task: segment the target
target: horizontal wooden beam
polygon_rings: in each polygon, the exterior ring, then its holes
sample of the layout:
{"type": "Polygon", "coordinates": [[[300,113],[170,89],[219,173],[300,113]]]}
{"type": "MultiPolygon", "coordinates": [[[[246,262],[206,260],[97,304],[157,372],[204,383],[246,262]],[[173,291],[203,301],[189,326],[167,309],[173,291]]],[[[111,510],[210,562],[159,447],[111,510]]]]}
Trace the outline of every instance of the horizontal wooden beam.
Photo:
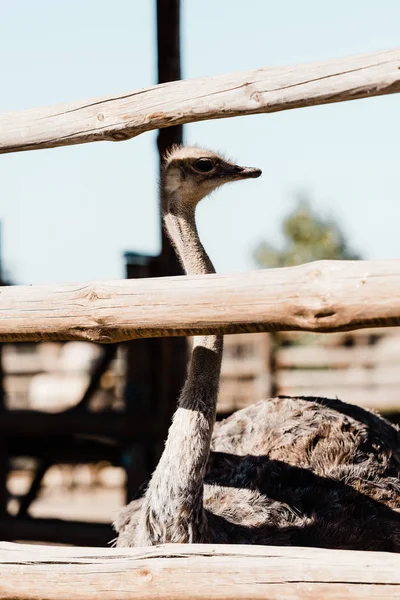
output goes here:
{"type": "Polygon", "coordinates": [[[400,49],[386,51],[290,67],[264,68],[238,73],[162,84],[130,93],[47,107],[0,114],[0,153],[47,148],[98,141],[119,141],[132,138],[147,131],[197,121],[271,112],[395,93],[400,91],[400,49]]]}
{"type": "MultiPolygon", "coordinates": [[[[111,524],[93,522],[75,521],[52,518],[47,518],[11,517],[6,519],[0,520],[0,536],[2,540],[18,540],[39,542],[46,542],[50,544],[72,544],[76,546],[87,546],[106,547],[116,536],[111,524]]],[[[4,544],[0,544],[0,599],[2,599],[1,576],[1,555],[4,550],[4,544]]]]}
{"type": "MultiPolygon", "coordinates": [[[[134,436],[136,440],[154,438],[162,435],[162,429],[153,416],[141,416],[137,418],[111,410],[101,411],[97,413],[70,410],[57,413],[47,413],[35,410],[14,409],[1,412],[0,433],[1,438],[8,436],[12,438],[39,438],[50,435],[55,436],[79,435],[100,436],[111,438],[131,440],[134,436]]],[[[32,445],[32,453],[36,446],[32,445]]]]}
{"type": "MultiPolygon", "coordinates": [[[[121,466],[123,455],[122,448],[129,442],[139,429],[139,422],[132,436],[121,435],[116,439],[117,435],[97,436],[90,434],[75,435],[70,426],[68,433],[62,433],[62,426],[54,433],[49,429],[45,434],[39,422],[39,432],[31,430],[37,425],[38,421],[34,422],[32,429],[28,432],[28,427],[24,424],[19,429],[17,419],[12,421],[13,429],[5,433],[6,427],[0,427],[2,439],[7,438],[7,448],[8,456],[12,458],[21,456],[34,458],[44,462],[50,462],[58,465],[93,464],[106,461],[113,466],[121,466]]],[[[148,436],[138,437],[141,441],[145,439],[151,443],[156,436],[151,431],[148,436]]],[[[1,412],[1,421],[3,416],[14,410],[1,412]]],[[[32,416],[37,415],[37,411],[31,411],[32,416]]],[[[24,417],[28,420],[29,414],[25,413],[24,417]]]]}
{"type": "Polygon", "coordinates": [[[105,549],[44,546],[0,543],[0,600],[91,600],[98,597],[104,600],[155,600],[217,599],[222,600],[251,599],[288,600],[334,600],[341,599],[400,600],[400,555],[390,553],[346,551],[306,548],[218,545],[170,545],[131,549],[105,549]]]}
{"type": "Polygon", "coordinates": [[[263,270],[238,274],[171,277],[45,286],[12,286],[0,288],[0,341],[87,340],[102,343],[119,342],[135,338],[175,336],[211,333],[234,333],[279,330],[293,330],[327,332],[400,325],[400,260],[387,261],[320,261],[290,268],[263,270]]]}

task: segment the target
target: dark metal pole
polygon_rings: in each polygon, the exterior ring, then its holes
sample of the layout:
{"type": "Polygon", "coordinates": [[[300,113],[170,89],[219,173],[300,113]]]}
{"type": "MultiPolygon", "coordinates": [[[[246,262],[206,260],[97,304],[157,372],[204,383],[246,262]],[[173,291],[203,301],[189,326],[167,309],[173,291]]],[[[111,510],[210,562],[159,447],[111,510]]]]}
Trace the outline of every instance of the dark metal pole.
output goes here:
{"type": "MultiPolygon", "coordinates": [[[[158,83],[164,83],[181,79],[180,42],[180,0],[157,0],[157,36],[158,58],[158,83]]],[[[168,149],[174,144],[181,144],[183,140],[183,125],[178,125],[159,130],[157,141],[161,168],[162,163],[162,159],[168,149]]],[[[178,261],[169,240],[162,230],[162,268],[166,275],[174,275],[183,274],[183,270],[178,261]]]]}
{"type": "MultiPolygon", "coordinates": [[[[158,56],[158,82],[163,83],[181,79],[180,22],[180,0],[157,0],[157,34],[158,56]]],[[[187,346],[185,338],[165,338],[161,340],[162,350],[162,356],[160,376],[162,395],[160,408],[164,416],[165,427],[166,431],[178,397],[184,381],[187,357],[187,346]]],[[[162,230],[161,271],[162,276],[183,274],[183,270],[167,237],[162,230]]],[[[160,168],[165,151],[174,144],[180,144],[183,140],[183,127],[179,125],[159,130],[157,142],[160,158],[160,168]]]]}

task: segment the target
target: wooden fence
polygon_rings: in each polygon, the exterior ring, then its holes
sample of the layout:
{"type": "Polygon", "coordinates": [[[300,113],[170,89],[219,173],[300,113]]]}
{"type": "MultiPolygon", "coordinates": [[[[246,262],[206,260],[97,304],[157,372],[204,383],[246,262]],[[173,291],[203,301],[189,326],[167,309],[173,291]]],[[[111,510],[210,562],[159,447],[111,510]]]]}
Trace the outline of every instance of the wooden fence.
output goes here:
{"type": "Polygon", "coordinates": [[[0,547],[0,600],[91,600],[99,598],[103,600],[185,600],[189,599],[206,600],[297,600],[303,598],[309,600],[354,600],[358,599],[395,600],[400,599],[400,558],[399,554],[302,548],[220,545],[169,545],[132,549],[110,549],[45,547],[2,543],[0,547]]]}
{"type": "Polygon", "coordinates": [[[294,394],[333,397],[337,396],[344,401],[356,404],[368,409],[375,409],[385,413],[400,413],[400,331],[396,334],[388,335],[375,343],[363,346],[337,347],[319,347],[295,346],[282,348],[277,352],[276,363],[278,388],[280,393],[290,395],[294,394]]]}
{"type": "Polygon", "coordinates": [[[225,340],[218,411],[227,414],[274,393],[284,395],[338,397],[342,400],[369,409],[375,409],[399,421],[400,413],[400,330],[396,328],[383,329],[366,329],[353,332],[322,335],[283,333],[279,335],[280,346],[274,349],[268,334],[247,334],[226,336],[225,340]]]}
{"type": "Polygon", "coordinates": [[[0,303],[0,341],[87,340],[102,343],[110,343],[144,337],[157,337],[215,333],[235,333],[289,330],[323,332],[344,331],[375,326],[386,327],[400,325],[400,260],[386,261],[319,261],[301,266],[225,275],[207,275],[100,282],[54,286],[13,286],[1,288],[0,303]]]}
{"type": "MultiPolygon", "coordinates": [[[[141,337],[283,330],[326,332],[380,326],[400,325],[400,261],[378,262],[323,262],[299,267],[235,275],[217,275],[57,286],[0,288],[0,341],[89,340],[106,343],[141,337]]],[[[400,559],[399,555],[292,548],[206,546],[164,547],[130,550],[83,550],[2,545],[0,556],[0,599],[27,599],[152,598],[338,598],[400,598],[400,559]]],[[[125,140],[152,129],[201,120],[269,112],[400,92],[400,49],[290,68],[261,69],[244,73],[160,85],[131,94],[0,115],[0,153],[11,152],[106,140],[125,140]]]]}
{"type": "Polygon", "coordinates": [[[155,129],[204,120],[265,113],[395,93],[400,91],[400,49],[386,51],[290,67],[265,68],[239,73],[174,82],[155,86],[130,93],[43,108],[4,113],[0,118],[0,153],[47,148],[98,141],[122,141],[155,129]]]}

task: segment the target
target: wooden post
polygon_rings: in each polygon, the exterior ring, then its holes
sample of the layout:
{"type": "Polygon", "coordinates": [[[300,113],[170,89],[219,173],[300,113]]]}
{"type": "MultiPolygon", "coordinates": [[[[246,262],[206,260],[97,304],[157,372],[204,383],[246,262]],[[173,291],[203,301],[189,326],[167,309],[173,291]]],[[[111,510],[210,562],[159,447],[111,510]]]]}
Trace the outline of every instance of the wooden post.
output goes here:
{"type": "Polygon", "coordinates": [[[279,350],[281,342],[281,337],[278,331],[271,331],[269,335],[270,337],[269,365],[268,365],[270,376],[270,386],[269,397],[275,397],[279,392],[278,386],[277,371],[277,353],[279,350]]]}
{"type": "MultiPolygon", "coordinates": [[[[180,42],[180,0],[157,0],[157,35],[158,57],[158,83],[164,83],[181,79],[180,42]]],[[[159,379],[162,383],[160,407],[162,411],[166,435],[172,414],[175,409],[177,400],[184,381],[187,358],[187,344],[185,338],[176,339],[166,338],[161,341],[161,357],[159,379]]],[[[183,271],[170,242],[162,228],[161,271],[161,276],[176,275],[182,275],[183,271]]],[[[168,149],[174,144],[180,144],[183,140],[183,125],[177,125],[159,130],[157,141],[161,168],[163,157],[168,149]]]]}

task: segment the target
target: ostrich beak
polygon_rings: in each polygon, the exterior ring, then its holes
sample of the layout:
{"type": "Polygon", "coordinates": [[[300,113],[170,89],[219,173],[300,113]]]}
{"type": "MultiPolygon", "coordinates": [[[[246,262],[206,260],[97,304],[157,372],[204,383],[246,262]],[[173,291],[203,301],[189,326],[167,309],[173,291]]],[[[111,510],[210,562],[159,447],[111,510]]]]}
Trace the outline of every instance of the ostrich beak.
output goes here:
{"type": "Polygon", "coordinates": [[[244,167],[236,165],[232,174],[234,179],[241,179],[256,178],[260,177],[262,173],[261,169],[249,167],[244,167]]]}

